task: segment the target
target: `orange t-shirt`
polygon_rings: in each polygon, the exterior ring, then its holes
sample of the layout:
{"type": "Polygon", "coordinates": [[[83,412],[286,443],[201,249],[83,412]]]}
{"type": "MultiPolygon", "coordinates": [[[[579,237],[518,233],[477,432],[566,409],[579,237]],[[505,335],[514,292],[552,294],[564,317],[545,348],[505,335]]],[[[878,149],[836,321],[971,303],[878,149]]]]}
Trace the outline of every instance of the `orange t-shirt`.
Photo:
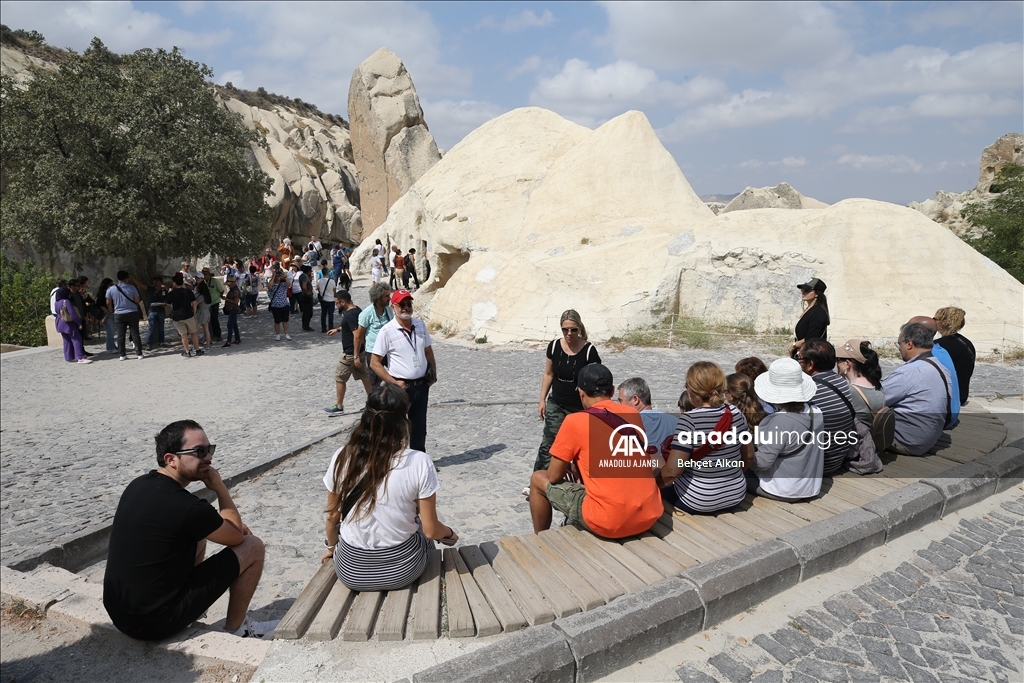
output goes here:
{"type": "MultiPolygon", "coordinates": [[[[582,510],[585,523],[594,533],[607,538],[622,538],[647,531],[665,511],[654,477],[649,455],[627,449],[613,453],[612,428],[596,416],[583,412],[567,415],[550,450],[552,456],[564,461],[577,463],[586,489],[582,510]]],[[[592,407],[611,411],[641,430],[643,425],[639,412],[630,407],[604,399],[592,407]]]]}

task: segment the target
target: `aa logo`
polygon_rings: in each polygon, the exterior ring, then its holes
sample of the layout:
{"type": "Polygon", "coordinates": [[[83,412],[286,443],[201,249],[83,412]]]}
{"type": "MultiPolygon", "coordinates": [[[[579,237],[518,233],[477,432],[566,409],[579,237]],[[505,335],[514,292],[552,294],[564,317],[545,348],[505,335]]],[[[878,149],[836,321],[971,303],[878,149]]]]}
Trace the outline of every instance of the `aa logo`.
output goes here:
{"type": "Polygon", "coordinates": [[[648,440],[644,430],[631,424],[626,423],[615,428],[611,433],[609,441],[610,458],[620,457],[624,458],[643,457],[647,456],[648,440]]]}

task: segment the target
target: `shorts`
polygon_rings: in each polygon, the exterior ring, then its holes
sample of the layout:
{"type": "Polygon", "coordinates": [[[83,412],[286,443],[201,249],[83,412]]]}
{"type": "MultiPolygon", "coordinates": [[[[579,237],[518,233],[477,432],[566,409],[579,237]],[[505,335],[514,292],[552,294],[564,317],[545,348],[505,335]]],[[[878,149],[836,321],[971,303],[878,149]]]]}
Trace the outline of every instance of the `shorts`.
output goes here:
{"type": "Polygon", "coordinates": [[[177,332],[181,335],[193,334],[197,333],[198,327],[197,321],[195,317],[191,317],[183,321],[174,320],[172,321],[177,332]]]}
{"type": "Polygon", "coordinates": [[[272,313],[274,322],[275,324],[288,323],[290,310],[289,307],[271,307],[270,309],[272,313]]]}
{"type": "Polygon", "coordinates": [[[151,614],[124,617],[110,613],[114,625],[122,632],[131,637],[141,640],[162,640],[180,632],[197,619],[222,595],[239,576],[240,568],[237,556],[231,548],[225,548],[194,568],[180,591],[166,606],[151,614]]]}
{"type": "Polygon", "coordinates": [[[246,294],[243,298],[244,302],[244,306],[247,308],[255,308],[257,305],[258,294],[246,294]]]}
{"type": "Polygon", "coordinates": [[[548,485],[545,494],[553,509],[562,513],[588,530],[589,528],[584,521],[582,511],[582,505],[586,495],[585,487],[579,482],[561,482],[548,485]]]}
{"type": "Polygon", "coordinates": [[[335,376],[336,383],[345,383],[352,377],[360,381],[369,377],[365,362],[361,367],[357,367],[354,362],[354,356],[349,354],[344,354],[339,361],[336,367],[335,376]]]}

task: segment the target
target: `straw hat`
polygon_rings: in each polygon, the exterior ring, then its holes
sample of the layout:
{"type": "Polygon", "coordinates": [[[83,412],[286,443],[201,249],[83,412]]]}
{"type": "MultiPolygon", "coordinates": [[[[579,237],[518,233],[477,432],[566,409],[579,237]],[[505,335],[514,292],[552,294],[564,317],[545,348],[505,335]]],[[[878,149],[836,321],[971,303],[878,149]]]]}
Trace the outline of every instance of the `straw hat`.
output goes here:
{"type": "Polygon", "coordinates": [[[807,402],[815,395],[817,387],[814,381],[803,372],[798,362],[790,358],[780,358],[771,363],[767,373],[762,374],[756,378],[754,383],[757,396],[768,403],[777,404],[796,402],[807,402]]]}

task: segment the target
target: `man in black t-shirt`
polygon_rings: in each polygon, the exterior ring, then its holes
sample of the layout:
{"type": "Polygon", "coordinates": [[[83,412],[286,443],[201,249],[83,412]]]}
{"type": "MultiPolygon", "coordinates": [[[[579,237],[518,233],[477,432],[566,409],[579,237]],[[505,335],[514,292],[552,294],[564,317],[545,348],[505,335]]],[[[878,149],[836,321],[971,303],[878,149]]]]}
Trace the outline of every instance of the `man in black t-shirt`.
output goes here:
{"type": "Polygon", "coordinates": [[[342,336],[343,354],[337,365],[335,374],[336,390],[336,404],[324,409],[330,416],[343,414],[343,405],[348,381],[351,376],[361,380],[367,395],[371,393],[371,384],[366,367],[362,360],[363,348],[355,349],[354,333],[358,328],[361,309],[353,303],[350,293],[345,290],[336,290],[335,298],[340,317],[340,326],[328,331],[328,336],[332,336],[340,331],[342,336]]]}
{"type": "Polygon", "coordinates": [[[198,326],[195,316],[197,305],[197,300],[192,290],[184,286],[184,276],[179,272],[172,277],[172,289],[167,295],[165,301],[165,311],[172,319],[173,324],[180,336],[183,347],[183,354],[185,358],[203,355],[203,350],[199,347],[198,334],[198,326]],[[190,340],[192,345],[191,350],[189,346],[190,340]]]}
{"type": "Polygon", "coordinates": [[[219,473],[211,465],[215,448],[197,422],[184,420],[168,424],[155,438],[159,468],[133,480],[121,496],[112,524],[103,589],[103,603],[115,626],[126,635],[142,640],[159,640],[170,637],[198,619],[226,590],[231,593],[223,629],[242,637],[261,637],[273,631],[277,622],[252,622],[246,612],[262,574],[265,552],[263,542],[246,528],[219,473]],[[186,485],[200,480],[217,496],[220,514],[207,502],[186,491],[186,485]],[[207,540],[228,546],[209,559],[205,559],[207,540]]]}

